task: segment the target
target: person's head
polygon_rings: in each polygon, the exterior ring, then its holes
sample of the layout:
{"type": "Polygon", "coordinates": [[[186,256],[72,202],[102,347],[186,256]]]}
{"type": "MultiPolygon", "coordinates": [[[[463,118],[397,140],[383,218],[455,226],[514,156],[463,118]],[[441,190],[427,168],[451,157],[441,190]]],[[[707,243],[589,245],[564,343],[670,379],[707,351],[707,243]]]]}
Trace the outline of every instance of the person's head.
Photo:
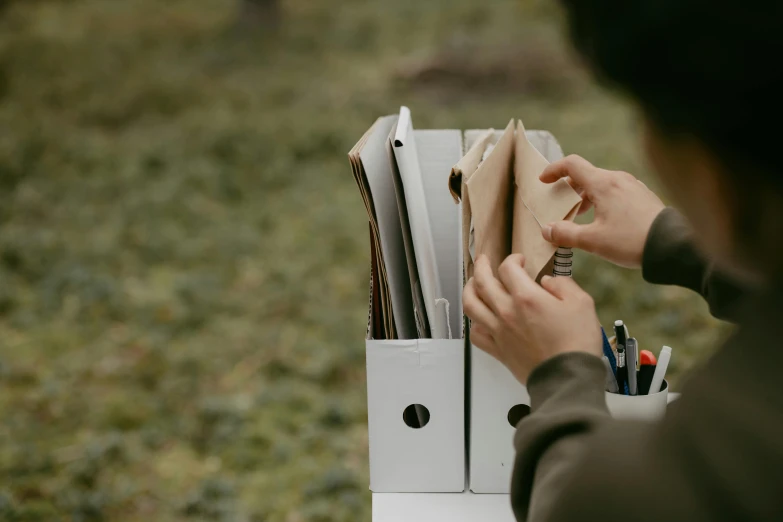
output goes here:
{"type": "Polygon", "coordinates": [[[597,76],[624,91],[638,103],[645,120],[645,142],[650,160],[675,203],[691,221],[704,250],[724,267],[740,272],[753,271],[756,266],[768,276],[783,265],[783,164],[778,143],[783,135],[783,95],[781,65],[783,61],[783,1],[777,0],[561,0],[567,12],[573,43],[597,76]]]}

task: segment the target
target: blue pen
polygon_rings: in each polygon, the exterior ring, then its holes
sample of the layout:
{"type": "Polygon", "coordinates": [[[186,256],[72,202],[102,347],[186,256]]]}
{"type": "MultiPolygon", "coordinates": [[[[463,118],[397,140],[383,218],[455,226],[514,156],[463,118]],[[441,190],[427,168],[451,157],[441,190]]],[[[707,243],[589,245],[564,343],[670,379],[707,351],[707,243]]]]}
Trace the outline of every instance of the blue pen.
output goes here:
{"type": "Polygon", "coordinates": [[[602,327],[603,347],[603,353],[607,358],[611,367],[612,372],[616,374],[616,359],[613,351],[603,328],[602,327]]]}

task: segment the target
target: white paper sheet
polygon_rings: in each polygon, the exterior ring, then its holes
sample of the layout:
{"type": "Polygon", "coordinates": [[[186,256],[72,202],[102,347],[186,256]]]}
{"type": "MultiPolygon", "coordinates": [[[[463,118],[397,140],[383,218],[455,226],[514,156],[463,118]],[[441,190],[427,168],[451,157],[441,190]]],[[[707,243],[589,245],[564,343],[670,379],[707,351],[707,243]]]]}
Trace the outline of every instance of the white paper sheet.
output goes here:
{"type": "Polygon", "coordinates": [[[413,130],[410,111],[406,106],[401,108],[393,143],[394,153],[403,183],[412,237],[425,307],[432,337],[441,339],[448,338],[449,330],[447,307],[439,304],[445,301],[441,286],[425,192],[413,130]]]}
{"type": "Polygon", "coordinates": [[[387,116],[378,121],[360,152],[360,156],[370,188],[380,237],[380,245],[385,265],[398,339],[416,339],[416,328],[413,319],[411,291],[403,241],[400,217],[394,190],[393,176],[386,148],[386,144],[390,132],[397,119],[397,116],[387,116]]]}

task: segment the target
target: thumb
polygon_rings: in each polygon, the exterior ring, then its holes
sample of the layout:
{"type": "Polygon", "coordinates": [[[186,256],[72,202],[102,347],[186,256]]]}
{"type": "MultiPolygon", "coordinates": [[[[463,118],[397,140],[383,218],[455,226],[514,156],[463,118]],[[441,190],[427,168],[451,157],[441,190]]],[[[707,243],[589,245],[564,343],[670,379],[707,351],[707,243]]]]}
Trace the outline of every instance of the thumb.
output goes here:
{"type": "Polygon", "coordinates": [[[554,277],[546,275],[541,280],[541,286],[550,293],[561,300],[565,300],[568,296],[580,291],[582,290],[577,283],[570,277],[554,277]]]}
{"type": "Polygon", "coordinates": [[[558,246],[577,248],[587,251],[593,251],[593,224],[584,225],[580,225],[570,221],[561,221],[552,223],[542,228],[542,235],[548,241],[558,246]]]}

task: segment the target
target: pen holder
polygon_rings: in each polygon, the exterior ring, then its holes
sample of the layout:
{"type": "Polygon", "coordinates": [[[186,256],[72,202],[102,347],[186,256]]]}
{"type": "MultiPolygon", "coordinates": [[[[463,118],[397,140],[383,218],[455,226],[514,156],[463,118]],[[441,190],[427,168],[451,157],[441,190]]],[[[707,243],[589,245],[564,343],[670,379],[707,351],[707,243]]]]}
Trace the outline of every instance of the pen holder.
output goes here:
{"type": "Polygon", "coordinates": [[[668,383],[664,379],[661,391],[653,394],[632,396],[612,393],[608,392],[605,393],[607,406],[611,415],[616,418],[621,419],[646,420],[653,421],[661,419],[664,415],[666,410],[668,399],[668,383]]]}

